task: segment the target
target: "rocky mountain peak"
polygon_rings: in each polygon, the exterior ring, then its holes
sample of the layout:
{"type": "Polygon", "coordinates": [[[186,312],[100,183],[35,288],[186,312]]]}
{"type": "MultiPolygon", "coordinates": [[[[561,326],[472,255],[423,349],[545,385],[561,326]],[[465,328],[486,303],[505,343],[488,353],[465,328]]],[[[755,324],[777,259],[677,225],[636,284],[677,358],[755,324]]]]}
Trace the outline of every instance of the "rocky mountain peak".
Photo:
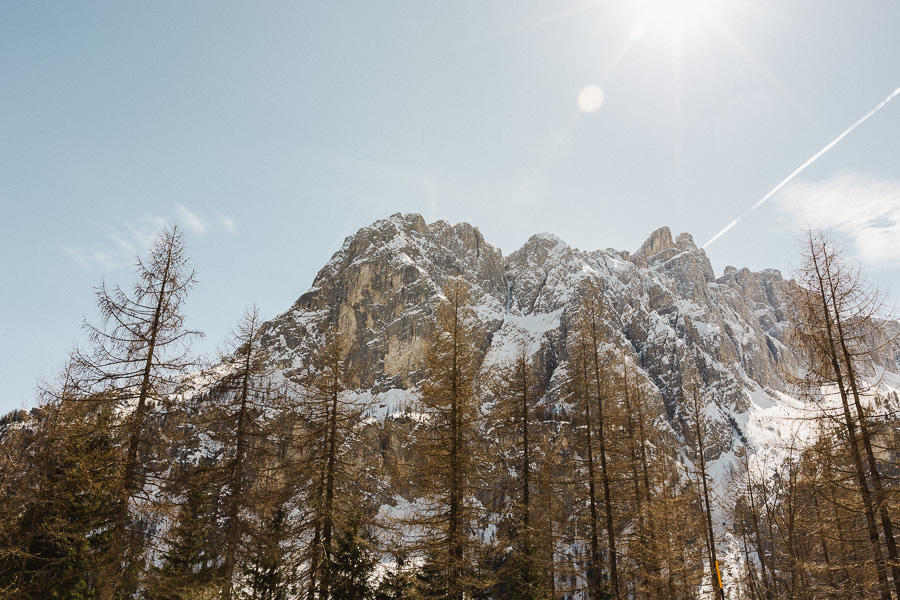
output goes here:
{"type": "Polygon", "coordinates": [[[694,242],[693,238],[690,233],[683,232],[678,235],[676,239],[676,245],[684,251],[692,250],[696,250],[698,248],[694,242]]]}
{"type": "Polygon", "coordinates": [[[472,297],[479,303],[499,309],[507,294],[502,254],[499,249],[487,243],[478,229],[466,223],[450,224],[442,220],[428,225],[420,215],[399,213],[365,227],[346,239],[342,247],[318,274],[311,289],[301,296],[290,310],[269,323],[267,331],[274,354],[288,377],[299,376],[306,367],[309,354],[321,341],[323,332],[329,327],[336,327],[346,335],[352,349],[351,360],[361,387],[405,386],[415,379],[424,351],[424,340],[442,289],[450,277],[461,276],[470,284],[472,297]]]}
{"type": "Polygon", "coordinates": [[[548,233],[540,233],[532,236],[518,249],[508,256],[505,261],[508,271],[519,271],[523,268],[536,268],[540,269],[544,266],[549,268],[553,266],[553,262],[563,259],[573,251],[569,245],[556,235],[548,233]]]}
{"type": "Polygon", "coordinates": [[[652,233],[635,254],[648,258],[653,256],[665,249],[675,247],[669,227],[663,226],[652,233]]]}
{"type": "Polygon", "coordinates": [[[564,249],[569,247],[567,243],[558,236],[548,232],[543,232],[531,236],[527,242],[523,246],[519,251],[529,248],[544,248],[549,252],[555,249],[564,249]]]}
{"type": "Polygon", "coordinates": [[[391,215],[390,220],[396,224],[410,230],[417,232],[421,234],[425,234],[428,228],[425,220],[420,214],[414,213],[396,213],[391,215]]]}

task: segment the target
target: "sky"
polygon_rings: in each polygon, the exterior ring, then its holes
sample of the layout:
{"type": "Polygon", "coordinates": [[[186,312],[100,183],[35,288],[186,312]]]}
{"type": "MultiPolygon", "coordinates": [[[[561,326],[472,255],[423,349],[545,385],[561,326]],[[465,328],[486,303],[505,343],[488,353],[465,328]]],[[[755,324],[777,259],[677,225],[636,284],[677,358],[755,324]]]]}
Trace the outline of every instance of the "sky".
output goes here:
{"type": "Polygon", "coordinates": [[[75,345],[85,346],[84,320],[97,323],[96,285],[133,285],[135,260],[165,223],[180,223],[198,280],[187,305],[188,326],[207,333],[194,350],[213,357],[246,306],[256,303],[266,319],[289,309],[348,235],[395,212],[418,212],[428,220],[466,221],[479,228],[487,240],[508,255],[535,233],[549,232],[582,249],[636,250],[654,230],[664,225],[705,245],[737,218],[738,222],[705,248],[717,275],[727,266],[790,271],[798,261],[798,238],[807,226],[828,228],[890,297],[900,291],[900,99],[889,101],[771,195],[767,195],[900,87],[900,4],[892,0],[605,0],[245,2],[57,2],[0,0],[0,335],[0,413],[34,404],[37,382],[54,377],[75,345]]]}

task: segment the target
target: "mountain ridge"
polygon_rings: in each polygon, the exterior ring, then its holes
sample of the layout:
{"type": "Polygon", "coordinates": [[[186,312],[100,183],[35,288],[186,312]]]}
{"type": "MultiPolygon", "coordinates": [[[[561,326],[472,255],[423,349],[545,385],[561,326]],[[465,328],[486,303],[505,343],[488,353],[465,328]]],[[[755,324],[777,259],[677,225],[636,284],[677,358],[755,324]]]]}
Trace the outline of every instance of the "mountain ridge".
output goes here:
{"type": "Polygon", "coordinates": [[[484,239],[478,228],[466,223],[426,222],[421,215],[398,213],[362,228],[346,240],[291,308],[267,323],[264,331],[276,363],[288,379],[300,376],[308,366],[308,358],[329,324],[348,335],[351,366],[357,374],[356,387],[374,393],[415,388],[420,378],[427,334],[444,285],[451,276],[461,276],[470,286],[478,320],[485,333],[482,343],[486,366],[503,361],[513,346],[524,342],[539,362],[548,392],[543,401],[565,411],[563,390],[569,323],[588,279],[596,284],[605,307],[604,329],[611,346],[635,361],[638,376],[651,386],[658,411],[678,433],[686,433],[683,385],[688,378],[697,378],[711,400],[716,428],[715,455],[748,438],[739,424],[758,394],[775,402],[788,389],[783,374],[799,367],[784,338],[789,324],[788,296],[793,283],[772,268],[757,272],[729,267],[717,278],[705,253],[686,232],[674,238],[667,226],[655,230],[635,253],[613,249],[581,251],[550,232],[535,234],[508,256],[484,239]]]}

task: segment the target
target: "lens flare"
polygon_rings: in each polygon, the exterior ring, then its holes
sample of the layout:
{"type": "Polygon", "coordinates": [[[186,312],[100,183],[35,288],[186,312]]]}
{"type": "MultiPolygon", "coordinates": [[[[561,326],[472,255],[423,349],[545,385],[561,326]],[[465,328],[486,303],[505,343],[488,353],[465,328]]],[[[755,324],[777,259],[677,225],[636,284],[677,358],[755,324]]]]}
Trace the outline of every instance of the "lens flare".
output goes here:
{"type": "Polygon", "coordinates": [[[603,104],[605,97],[603,90],[597,85],[591,84],[582,89],[578,96],[577,104],[580,110],[585,113],[592,113],[598,110],[603,104]]]}

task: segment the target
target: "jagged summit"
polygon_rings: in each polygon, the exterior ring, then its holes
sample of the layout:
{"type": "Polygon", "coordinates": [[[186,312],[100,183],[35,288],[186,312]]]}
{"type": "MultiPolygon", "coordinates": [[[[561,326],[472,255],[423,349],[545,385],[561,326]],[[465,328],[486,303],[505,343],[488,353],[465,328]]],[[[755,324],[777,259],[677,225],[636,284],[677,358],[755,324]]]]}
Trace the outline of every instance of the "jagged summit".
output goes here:
{"type": "Polygon", "coordinates": [[[667,249],[676,249],[680,251],[694,251],[698,249],[691,234],[684,232],[679,234],[675,240],[673,241],[670,229],[665,226],[658,229],[652,233],[635,254],[650,258],[667,249]]]}
{"type": "Polygon", "coordinates": [[[675,246],[673,242],[670,230],[666,225],[654,231],[642,245],[636,253],[646,257],[650,257],[665,249],[670,248],[675,246]]]}
{"type": "Polygon", "coordinates": [[[543,232],[532,235],[523,246],[523,248],[527,246],[541,246],[546,248],[563,247],[568,247],[567,243],[555,234],[547,232],[543,232]]]}
{"type": "Polygon", "coordinates": [[[686,232],[683,232],[678,235],[676,239],[676,244],[683,249],[687,250],[692,249],[696,250],[697,247],[693,239],[692,235],[686,232]]]}

